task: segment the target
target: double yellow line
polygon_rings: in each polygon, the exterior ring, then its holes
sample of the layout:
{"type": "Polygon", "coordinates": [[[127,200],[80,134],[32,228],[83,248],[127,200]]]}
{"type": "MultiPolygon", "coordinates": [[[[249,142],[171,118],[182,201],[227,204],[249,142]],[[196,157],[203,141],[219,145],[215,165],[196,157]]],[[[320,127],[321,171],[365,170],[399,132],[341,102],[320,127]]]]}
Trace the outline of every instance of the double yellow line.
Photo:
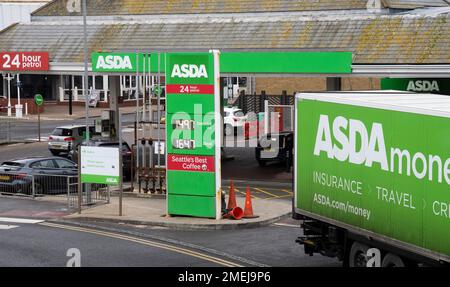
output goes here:
{"type": "Polygon", "coordinates": [[[236,263],[219,258],[184,248],[162,243],[119,234],[103,231],[101,231],[85,228],[44,222],[39,225],[55,228],[58,228],[68,230],[93,234],[112,238],[119,239],[144,245],[158,248],[182,254],[200,259],[217,264],[222,266],[229,267],[245,267],[236,263]]]}

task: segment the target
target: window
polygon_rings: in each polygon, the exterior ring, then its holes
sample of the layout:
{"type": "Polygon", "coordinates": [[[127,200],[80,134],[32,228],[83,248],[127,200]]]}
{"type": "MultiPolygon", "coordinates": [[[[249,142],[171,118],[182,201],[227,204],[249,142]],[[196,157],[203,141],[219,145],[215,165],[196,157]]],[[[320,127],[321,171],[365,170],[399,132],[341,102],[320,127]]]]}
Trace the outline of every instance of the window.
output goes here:
{"type": "Polygon", "coordinates": [[[56,128],[52,133],[53,136],[72,136],[73,132],[71,129],[68,129],[56,128]]]}
{"type": "Polygon", "coordinates": [[[69,161],[62,159],[58,159],[56,160],[55,160],[58,167],[62,169],[66,169],[69,168],[74,169],[76,168],[75,164],[69,161]]]}
{"type": "Polygon", "coordinates": [[[56,167],[53,160],[43,160],[32,164],[31,167],[34,168],[56,168],[56,167]]]}

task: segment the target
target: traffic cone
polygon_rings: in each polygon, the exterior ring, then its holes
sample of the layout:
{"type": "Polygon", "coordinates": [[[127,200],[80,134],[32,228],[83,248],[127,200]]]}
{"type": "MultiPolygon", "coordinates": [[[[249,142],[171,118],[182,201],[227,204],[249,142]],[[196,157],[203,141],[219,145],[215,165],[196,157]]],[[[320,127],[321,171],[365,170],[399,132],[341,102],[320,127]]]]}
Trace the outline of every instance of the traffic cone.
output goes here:
{"type": "Polygon", "coordinates": [[[258,218],[259,216],[253,214],[252,202],[251,199],[250,189],[251,188],[247,187],[246,192],[246,196],[244,212],[242,218],[258,218]]]}
{"type": "Polygon", "coordinates": [[[229,198],[227,208],[228,210],[232,210],[237,207],[236,196],[235,194],[233,181],[231,181],[229,193],[229,198]]]}
{"type": "Polygon", "coordinates": [[[239,207],[235,207],[226,214],[225,218],[231,218],[229,219],[239,220],[243,217],[244,211],[239,207]]]}

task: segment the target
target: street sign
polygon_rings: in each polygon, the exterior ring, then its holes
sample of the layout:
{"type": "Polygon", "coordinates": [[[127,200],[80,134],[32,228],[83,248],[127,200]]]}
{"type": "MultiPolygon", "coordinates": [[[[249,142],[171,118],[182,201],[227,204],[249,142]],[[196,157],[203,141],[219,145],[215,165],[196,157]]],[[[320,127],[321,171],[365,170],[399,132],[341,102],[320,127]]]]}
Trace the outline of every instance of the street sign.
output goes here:
{"type": "Polygon", "coordinates": [[[49,71],[49,52],[0,52],[0,70],[5,71],[49,71]]]}
{"type": "Polygon", "coordinates": [[[120,181],[120,153],[118,148],[90,147],[92,146],[81,146],[80,151],[81,175],[80,176],[82,183],[93,183],[111,185],[119,185],[120,181]]]}
{"type": "Polygon", "coordinates": [[[35,104],[38,106],[42,106],[44,102],[43,96],[39,94],[36,94],[34,100],[35,100],[35,104]]]}
{"type": "Polygon", "coordinates": [[[215,124],[220,122],[220,100],[219,85],[220,81],[219,66],[219,52],[211,53],[171,53],[166,55],[166,111],[167,127],[166,131],[167,155],[167,173],[168,215],[183,215],[221,219],[221,195],[220,188],[221,184],[220,171],[220,126],[215,124]]]}

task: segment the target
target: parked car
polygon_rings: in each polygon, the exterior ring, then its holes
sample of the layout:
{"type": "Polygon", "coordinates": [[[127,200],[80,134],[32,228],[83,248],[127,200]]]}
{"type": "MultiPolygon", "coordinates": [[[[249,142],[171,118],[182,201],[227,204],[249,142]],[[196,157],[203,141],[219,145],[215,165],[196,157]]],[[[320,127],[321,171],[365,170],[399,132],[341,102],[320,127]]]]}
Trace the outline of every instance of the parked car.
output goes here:
{"type": "MultiPolygon", "coordinates": [[[[132,156],[132,151],[130,147],[127,142],[123,141],[122,145],[123,167],[123,176],[125,180],[131,180],[132,156]]],[[[119,141],[111,141],[103,139],[93,139],[88,142],[84,142],[80,145],[83,146],[107,147],[115,148],[119,148],[119,141]]],[[[74,149],[69,152],[68,158],[74,162],[78,163],[78,149],[74,149]]]]}
{"type": "Polygon", "coordinates": [[[242,110],[236,107],[225,107],[224,110],[224,133],[225,135],[229,135],[236,134],[239,129],[242,129],[247,119],[242,110]]]}
{"type": "Polygon", "coordinates": [[[269,162],[281,162],[285,163],[288,173],[293,163],[293,141],[294,139],[293,132],[281,132],[279,133],[272,133],[265,135],[261,137],[255,150],[256,159],[261,167],[263,167],[269,162]]]}
{"type": "Polygon", "coordinates": [[[78,171],[78,167],[76,163],[67,159],[59,157],[31,157],[29,158],[17,159],[4,162],[0,165],[0,193],[19,193],[31,195],[33,191],[33,176],[34,178],[34,191],[36,195],[66,193],[68,186],[68,177],[76,178],[78,171]]]}
{"type": "MultiPolygon", "coordinates": [[[[72,126],[64,126],[55,128],[49,138],[48,144],[48,148],[53,155],[57,156],[64,152],[66,154],[75,149],[82,143],[86,136],[85,134],[86,126],[80,125],[76,125],[72,126]]],[[[89,129],[90,135],[100,135],[97,133],[95,133],[95,127],[90,125],[89,129]]]]}

